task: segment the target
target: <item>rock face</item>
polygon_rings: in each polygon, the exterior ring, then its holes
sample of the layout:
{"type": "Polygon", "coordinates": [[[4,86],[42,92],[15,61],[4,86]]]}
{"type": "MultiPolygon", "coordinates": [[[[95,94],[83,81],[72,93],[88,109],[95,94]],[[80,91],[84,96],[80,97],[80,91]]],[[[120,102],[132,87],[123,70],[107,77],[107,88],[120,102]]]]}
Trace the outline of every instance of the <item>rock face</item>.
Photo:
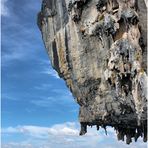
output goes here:
{"type": "Polygon", "coordinates": [[[147,100],[146,96],[147,64],[147,28],[146,5],[144,0],[65,0],[43,0],[41,10],[38,15],[38,25],[41,31],[44,42],[53,67],[58,73],[60,77],[64,79],[67,85],[80,107],[79,118],[81,125],[80,135],[87,133],[87,126],[91,126],[96,125],[98,131],[100,126],[106,129],[106,126],[110,126],[114,127],[117,133],[118,140],[124,140],[125,136],[127,144],[131,143],[133,137],[136,142],[139,136],[143,137],[143,141],[147,142],[147,100]]]}

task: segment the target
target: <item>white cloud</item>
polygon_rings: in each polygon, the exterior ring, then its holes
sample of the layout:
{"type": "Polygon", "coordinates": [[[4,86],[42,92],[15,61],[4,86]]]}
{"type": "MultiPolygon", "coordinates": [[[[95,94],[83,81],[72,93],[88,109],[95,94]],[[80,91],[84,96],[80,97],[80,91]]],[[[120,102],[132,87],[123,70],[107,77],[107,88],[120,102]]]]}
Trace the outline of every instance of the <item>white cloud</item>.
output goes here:
{"type": "Polygon", "coordinates": [[[19,131],[15,128],[13,127],[9,127],[5,129],[2,129],[2,133],[17,133],[19,131]]]}
{"type": "Polygon", "coordinates": [[[2,148],[36,148],[31,144],[30,144],[16,143],[12,142],[13,143],[6,144],[2,144],[2,148]]]}
{"type": "Polygon", "coordinates": [[[2,133],[5,134],[25,134],[29,135],[33,137],[43,137],[45,138],[51,135],[56,135],[67,136],[72,135],[70,136],[78,135],[78,131],[75,126],[75,123],[65,123],[63,124],[57,124],[51,127],[44,127],[28,125],[23,126],[11,127],[6,128],[2,129],[2,133]]]}
{"type": "Polygon", "coordinates": [[[55,100],[56,102],[55,97],[44,97],[46,98],[41,98],[33,100],[32,100],[29,102],[35,105],[40,107],[44,107],[45,109],[45,107],[49,108],[50,104],[51,105],[55,100]]]}
{"type": "Polygon", "coordinates": [[[24,56],[24,54],[23,53],[18,51],[19,52],[14,52],[10,54],[6,54],[2,55],[2,59],[3,61],[1,62],[5,63],[8,62],[6,63],[11,62],[14,60],[19,60],[23,58],[24,56]]]}
{"type": "MultiPolygon", "coordinates": [[[[30,103],[39,107],[43,107],[46,108],[44,107],[50,108],[51,106],[53,110],[53,107],[50,105],[64,105],[73,107],[72,106],[77,104],[74,104],[74,99],[72,95],[69,91],[62,90],[60,89],[55,89],[57,90],[53,89],[54,90],[51,89],[50,91],[55,93],[55,96],[43,97],[38,98],[36,99],[30,100],[30,103]]],[[[72,108],[71,108],[72,110],[74,109],[72,108]]]]}
{"type": "MultiPolygon", "coordinates": [[[[36,55],[33,53],[36,51],[30,50],[29,45],[29,43],[24,43],[18,44],[18,41],[14,41],[12,45],[11,52],[10,49],[6,52],[2,53],[2,65],[3,67],[7,67],[11,65],[14,61],[25,61],[30,59],[31,58],[33,59],[34,57],[32,56],[32,57],[28,55],[36,55]],[[24,50],[25,47],[25,52],[24,50]]],[[[4,50],[3,48],[2,50],[4,50]]]]}
{"type": "Polygon", "coordinates": [[[39,62],[40,62],[40,66],[41,64],[43,68],[44,65],[44,69],[40,72],[43,74],[46,74],[55,78],[58,79],[60,78],[58,74],[53,68],[51,64],[50,59],[46,60],[41,59],[39,62]]]}
{"type": "Polygon", "coordinates": [[[41,90],[46,90],[53,87],[52,86],[51,84],[44,84],[46,83],[39,85],[40,86],[35,86],[34,89],[41,90]]]}
{"type": "MultiPolygon", "coordinates": [[[[38,54],[41,49],[39,44],[35,44],[38,42],[39,38],[35,37],[38,36],[36,29],[34,26],[30,27],[27,27],[31,25],[30,24],[27,20],[25,23],[20,23],[17,15],[12,13],[14,12],[12,10],[11,15],[11,23],[9,23],[5,24],[5,22],[1,25],[3,25],[2,44],[3,44],[2,49],[2,66],[6,67],[10,66],[14,62],[23,61],[27,61],[32,60],[32,61],[36,60],[39,55],[38,54]],[[6,34],[8,34],[7,30],[9,30],[9,35],[6,34]],[[30,41],[31,38],[31,43],[30,41]]],[[[3,1],[2,2],[2,14],[5,15],[6,11],[4,14],[3,10],[6,6],[6,4],[5,0],[3,1]]],[[[8,6],[11,7],[11,6],[12,5],[8,6]]]]}
{"type": "Polygon", "coordinates": [[[146,148],[147,144],[143,143],[141,139],[136,143],[133,142],[132,144],[128,145],[125,144],[125,142],[117,141],[116,137],[115,132],[112,128],[107,128],[108,133],[107,137],[105,134],[103,129],[102,129],[98,132],[95,127],[92,128],[88,127],[88,132],[87,134],[83,136],[79,136],[79,130],[80,128],[78,123],[72,122],[67,122],[60,124],[56,124],[50,127],[45,127],[25,125],[25,126],[10,127],[2,129],[2,135],[6,134],[10,134],[12,136],[16,136],[13,134],[20,134],[26,136],[26,140],[17,142],[13,142],[3,143],[2,148],[99,148],[97,147],[104,148],[116,148],[114,147],[123,148],[146,148]]]}
{"type": "Polygon", "coordinates": [[[2,93],[2,99],[5,100],[18,101],[18,99],[9,95],[5,93],[2,93]]]}
{"type": "Polygon", "coordinates": [[[59,77],[57,72],[53,69],[49,67],[49,68],[44,69],[41,73],[49,75],[57,79],[61,78],[59,77]]]}
{"type": "Polygon", "coordinates": [[[1,0],[1,16],[8,16],[9,15],[9,11],[7,5],[6,7],[7,0],[1,0]]]}

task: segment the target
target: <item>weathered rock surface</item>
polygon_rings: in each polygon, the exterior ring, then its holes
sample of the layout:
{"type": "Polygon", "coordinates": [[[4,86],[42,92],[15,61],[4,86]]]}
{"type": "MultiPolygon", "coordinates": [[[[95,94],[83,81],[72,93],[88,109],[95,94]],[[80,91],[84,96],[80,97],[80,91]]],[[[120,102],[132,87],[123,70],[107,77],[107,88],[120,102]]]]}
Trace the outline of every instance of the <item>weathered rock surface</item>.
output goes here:
{"type": "Polygon", "coordinates": [[[124,140],[125,136],[127,144],[131,143],[133,137],[136,142],[139,136],[143,137],[143,141],[147,142],[147,100],[146,95],[147,89],[146,85],[147,75],[147,30],[146,5],[144,0],[43,0],[41,10],[38,16],[38,25],[41,31],[44,43],[50,58],[53,68],[58,72],[59,76],[65,80],[67,85],[71,91],[78,104],[80,105],[79,120],[81,124],[80,136],[87,132],[87,126],[96,125],[98,131],[100,126],[106,129],[106,126],[113,126],[117,132],[118,140],[124,140]]]}

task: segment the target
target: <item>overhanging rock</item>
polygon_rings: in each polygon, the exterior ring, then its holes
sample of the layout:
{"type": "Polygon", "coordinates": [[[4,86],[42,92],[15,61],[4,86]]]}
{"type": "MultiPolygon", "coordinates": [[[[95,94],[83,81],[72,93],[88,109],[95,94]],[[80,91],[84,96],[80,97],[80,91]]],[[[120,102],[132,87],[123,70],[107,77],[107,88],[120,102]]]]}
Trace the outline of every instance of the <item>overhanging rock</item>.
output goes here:
{"type": "Polygon", "coordinates": [[[146,85],[147,75],[147,28],[146,5],[144,0],[62,0],[43,0],[41,10],[38,15],[38,25],[41,31],[44,42],[53,67],[58,73],[60,77],[64,79],[67,85],[80,107],[79,118],[81,125],[80,135],[87,133],[87,126],[91,126],[96,125],[98,131],[100,126],[106,129],[106,126],[113,126],[117,132],[118,140],[124,140],[125,136],[127,144],[131,143],[133,137],[136,142],[139,136],[143,137],[143,141],[147,142],[147,89],[146,85]]]}

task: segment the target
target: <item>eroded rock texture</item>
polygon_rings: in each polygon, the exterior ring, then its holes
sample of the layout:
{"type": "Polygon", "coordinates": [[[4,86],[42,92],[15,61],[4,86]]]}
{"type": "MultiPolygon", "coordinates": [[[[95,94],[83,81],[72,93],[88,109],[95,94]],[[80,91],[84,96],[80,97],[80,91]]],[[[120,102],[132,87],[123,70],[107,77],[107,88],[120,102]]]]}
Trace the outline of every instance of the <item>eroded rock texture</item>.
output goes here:
{"type": "Polygon", "coordinates": [[[146,96],[147,62],[147,42],[147,34],[146,5],[144,0],[43,0],[42,4],[41,11],[38,15],[38,25],[41,31],[44,43],[50,58],[53,68],[58,72],[59,76],[65,80],[67,85],[71,91],[78,104],[80,105],[79,120],[81,124],[80,136],[87,132],[87,126],[91,126],[96,125],[98,131],[101,126],[106,130],[106,126],[110,126],[114,127],[117,133],[118,140],[122,140],[126,139],[127,144],[131,143],[133,137],[136,142],[139,136],[143,137],[143,141],[147,142],[147,100],[146,96]]]}

